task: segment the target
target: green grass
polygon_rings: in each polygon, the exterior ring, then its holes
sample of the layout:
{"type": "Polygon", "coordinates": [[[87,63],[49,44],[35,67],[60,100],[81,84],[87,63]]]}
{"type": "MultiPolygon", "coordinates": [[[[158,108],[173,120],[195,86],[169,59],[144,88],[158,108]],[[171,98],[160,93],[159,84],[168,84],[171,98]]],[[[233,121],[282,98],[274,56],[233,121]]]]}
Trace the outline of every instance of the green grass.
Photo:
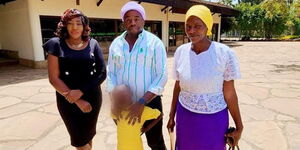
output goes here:
{"type": "Polygon", "coordinates": [[[300,35],[288,35],[286,36],[284,36],[277,39],[281,40],[288,40],[300,38],[300,35]]]}

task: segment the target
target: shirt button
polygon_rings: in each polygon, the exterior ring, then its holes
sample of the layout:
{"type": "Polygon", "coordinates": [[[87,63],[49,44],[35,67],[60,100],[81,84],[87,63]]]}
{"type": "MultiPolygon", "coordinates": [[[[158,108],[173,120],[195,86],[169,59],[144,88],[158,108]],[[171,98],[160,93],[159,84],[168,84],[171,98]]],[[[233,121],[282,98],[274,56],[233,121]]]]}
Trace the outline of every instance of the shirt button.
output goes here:
{"type": "Polygon", "coordinates": [[[89,73],[92,75],[95,73],[93,71],[89,73]]]}
{"type": "Polygon", "coordinates": [[[66,70],[65,75],[69,75],[69,72],[67,71],[66,70]]]}
{"type": "Polygon", "coordinates": [[[94,72],[96,72],[96,69],[94,69],[94,72]]]}

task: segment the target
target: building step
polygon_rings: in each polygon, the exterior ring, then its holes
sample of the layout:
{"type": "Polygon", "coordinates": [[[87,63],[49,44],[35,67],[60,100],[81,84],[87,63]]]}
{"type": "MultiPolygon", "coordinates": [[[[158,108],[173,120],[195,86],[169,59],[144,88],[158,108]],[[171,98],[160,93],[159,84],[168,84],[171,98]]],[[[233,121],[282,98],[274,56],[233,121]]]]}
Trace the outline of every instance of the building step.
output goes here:
{"type": "Polygon", "coordinates": [[[11,65],[14,65],[19,64],[19,60],[10,58],[6,58],[0,57],[0,67],[11,65]]]}

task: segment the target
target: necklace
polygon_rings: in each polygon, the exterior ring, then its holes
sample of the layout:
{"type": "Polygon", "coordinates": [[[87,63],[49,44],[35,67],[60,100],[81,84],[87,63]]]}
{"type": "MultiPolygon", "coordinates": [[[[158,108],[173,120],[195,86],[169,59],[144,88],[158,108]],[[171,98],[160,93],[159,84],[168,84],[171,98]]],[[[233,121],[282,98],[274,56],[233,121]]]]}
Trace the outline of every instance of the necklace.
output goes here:
{"type": "Polygon", "coordinates": [[[78,44],[73,44],[69,42],[67,43],[72,47],[77,49],[81,47],[82,47],[84,42],[82,41],[78,44]]]}

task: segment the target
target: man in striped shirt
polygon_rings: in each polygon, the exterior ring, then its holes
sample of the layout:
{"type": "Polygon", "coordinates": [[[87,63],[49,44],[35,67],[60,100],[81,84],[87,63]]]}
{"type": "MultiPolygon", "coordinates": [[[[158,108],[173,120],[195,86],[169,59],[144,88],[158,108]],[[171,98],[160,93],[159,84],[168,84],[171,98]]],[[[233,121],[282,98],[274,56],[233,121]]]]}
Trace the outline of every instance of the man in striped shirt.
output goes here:
{"type": "MultiPolygon", "coordinates": [[[[162,41],[157,36],[143,29],[144,27],[146,17],[144,8],[136,2],[131,1],[126,3],[121,10],[121,16],[125,26],[126,31],[115,39],[112,43],[109,49],[109,55],[107,71],[108,71],[107,84],[107,91],[111,92],[116,85],[125,84],[129,86],[133,93],[133,98],[136,102],[131,108],[130,113],[125,117],[129,119],[129,124],[133,124],[137,121],[140,121],[143,110],[145,105],[149,106],[149,107],[158,109],[162,112],[161,94],[167,81],[167,64],[166,66],[167,57],[165,47],[162,41]]],[[[162,131],[162,120],[146,133],[148,144],[152,150],[165,150],[166,148],[164,142],[162,131]]],[[[147,125],[146,121],[145,125],[147,125]]]]}

